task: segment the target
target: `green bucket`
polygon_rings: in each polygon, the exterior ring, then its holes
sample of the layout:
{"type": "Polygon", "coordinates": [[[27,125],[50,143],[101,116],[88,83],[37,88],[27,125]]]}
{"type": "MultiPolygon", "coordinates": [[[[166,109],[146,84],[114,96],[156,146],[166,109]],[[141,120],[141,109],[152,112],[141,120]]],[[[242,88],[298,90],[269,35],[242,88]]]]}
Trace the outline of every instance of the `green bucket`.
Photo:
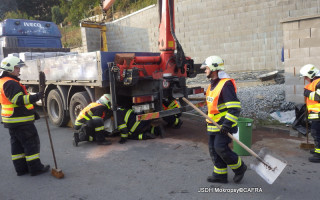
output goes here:
{"type": "MultiPolygon", "coordinates": [[[[251,148],[252,140],[252,129],[253,119],[245,118],[239,118],[238,121],[238,132],[235,134],[232,135],[248,147],[251,148]]],[[[233,151],[239,155],[240,156],[249,156],[250,154],[237,143],[238,142],[233,141],[233,151]]]]}

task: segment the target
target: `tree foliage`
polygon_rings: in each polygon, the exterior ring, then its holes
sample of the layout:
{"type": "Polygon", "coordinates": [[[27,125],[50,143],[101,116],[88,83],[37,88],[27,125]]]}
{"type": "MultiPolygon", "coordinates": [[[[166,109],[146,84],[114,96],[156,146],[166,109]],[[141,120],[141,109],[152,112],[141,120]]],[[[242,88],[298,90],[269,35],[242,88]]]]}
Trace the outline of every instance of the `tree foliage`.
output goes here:
{"type": "Polygon", "coordinates": [[[58,24],[62,23],[64,19],[59,7],[57,6],[55,6],[51,8],[52,17],[52,21],[57,24],[58,24]]]}
{"type": "Polygon", "coordinates": [[[79,0],[73,0],[71,5],[70,7],[70,11],[67,18],[72,24],[77,26],[79,24],[80,20],[88,17],[92,15],[89,14],[93,11],[94,7],[99,6],[100,0],[85,0],[87,1],[79,0]]]}
{"type": "Polygon", "coordinates": [[[0,21],[6,18],[5,16],[7,12],[10,12],[17,11],[17,5],[16,0],[1,0],[0,7],[0,21]]]}
{"type": "MultiPolygon", "coordinates": [[[[48,21],[53,21],[56,23],[71,24],[74,26],[79,26],[80,20],[85,18],[99,14],[102,14],[102,9],[101,11],[100,4],[101,0],[71,0],[73,1],[65,0],[0,0],[5,2],[0,5],[0,19],[11,18],[20,18],[41,20],[48,21]]],[[[143,8],[152,4],[156,4],[158,0],[116,0],[112,8],[108,12],[108,16],[112,16],[114,13],[118,13],[127,14],[143,8]]]]}
{"type": "Polygon", "coordinates": [[[23,13],[19,11],[9,11],[11,12],[6,12],[5,17],[4,15],[4,19],[10,18],[11,19],[25,19],[34,20],[34,18],[25,13],[23,13]]]}
{"type": "Polygon", "coordinates": [[[23,13],[27,13],[29,17],[30,16],[31,16],[38,20],[51,21],[52,16],[51,15],[51,7],[58,5],[60,4],[59,0],[17,0],[18,10],[22,12],[23,13]]]}

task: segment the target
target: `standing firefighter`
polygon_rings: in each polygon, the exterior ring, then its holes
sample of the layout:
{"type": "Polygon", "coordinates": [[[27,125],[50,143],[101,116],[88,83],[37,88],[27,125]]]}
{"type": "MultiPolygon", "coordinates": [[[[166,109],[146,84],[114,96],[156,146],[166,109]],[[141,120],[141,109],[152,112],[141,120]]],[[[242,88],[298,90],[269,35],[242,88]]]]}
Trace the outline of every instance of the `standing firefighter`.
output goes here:
{"type": "Polygon", "coordinates": [[[315,66],[311,64],[306,64],[308,65],[303,66],[300,71],[300,76],[305,78],[304,79],[310,83],[304,87],[304,95],[306,99],[306,104],[308,112],[308,118],[311,122],[311,134],[314,139],[315,145],[315,149],[316,150],[312,151],[313,155],[312,157],[309,157],[309,161],[312,162],[316,163],[320,163],[320,115],[319,117],[320,111],[320,75],[319,70],[315,66]]]}
{"type": "Polygon", "coordinates": [[[127,140],[127,139],[142,140],[150,139],[154,139],[156,136],[161,135],[161,130],[159,126],[156,127],[151,125],[151,121],[136,121],[136,113],[135,115],[132,109],[118,109],[117,112],[118,129],[120,133],[121,138],[119,142],[120,144],[124,144],[127,140]]]}
{"type": "Polygon", "coordinates": [[[202,65],[200,69],[205,69],[205,72],[211,83],[208,87],[206,94],[206,98],[208,109],[208,116],[211,118],[221,126],[221,130],[216,126],[212,124],[208,119],[207,122],[207,131],[209,135],[209,150],[214,166],[213,174],[207,178],[207,181],[212,182],[228,183],[227,172],[227,165],[234,171],[235,175],[233,179],[236,183],[241,181],[247,168],[247,167],[238,155],[230,149],[228,145],[231,141],[227,134],[228,132],[233,133],[237,132],[237,122],[240,112],[241,106],[236,94],[236,89],[235,80],[228,78],[223,78],[219,75],[224,73],[224,61],[218,56],[209,56],[202,65]]]}
{"type": "Polygon", "coordinates": [[[111,141],[105,140],[106,135],[105,132],[104,121],[112,116],[111,105],[111,101],[110,103],[111,98],[109,94],[105,94],[96,102],[91,103],[80,112],[75,122],[75,129],[80,131],[74,133],[74,145],[77,146],[80,141],[97,141],[97,145],[111,145],[111,141]]]}
{"type": "Polygon", "coordinates": [[[17,57],[11,56],[3,59],[1,63],[0,82],[0,97],[2,109],[1,113],[2,117],[2,122],[4,123],[4,127],[9,129],[11,145],[12,160],[18,176],[20,176],[29,173],[33,176],[47,172],[51,166],[47,165],[43,165],[40,160],[40,141],[37,130],[34,124],[35,119],[39,118],[38,114],[34,111],[33,103],[34,103],[43,97],[43,93],[38,93],[34,95],[28,94],[26,87],[19,82],[20,68],[26,64],[17,57]]]}

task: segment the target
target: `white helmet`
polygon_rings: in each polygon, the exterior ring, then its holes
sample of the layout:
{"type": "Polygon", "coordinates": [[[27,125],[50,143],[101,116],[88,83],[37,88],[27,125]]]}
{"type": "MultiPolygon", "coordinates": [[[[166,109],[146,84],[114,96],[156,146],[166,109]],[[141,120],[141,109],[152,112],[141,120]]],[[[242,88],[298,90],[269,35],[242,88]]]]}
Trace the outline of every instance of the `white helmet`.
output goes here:
{"type": "Polygon", "coordinates": [[[2,71],[13,72],[15,66],[19,67],[23,67],[25,64],[21,59],[15,56],[11,56],[4,58],[1,63],[0,70],[2,71]]]}
{"type": "Polygon", "coordinates": [[[203,63],[200,68],[203,69],[207,68],[205,67],[207,66],[209,67],[211,71],[224,70],[224,61],[221,57],[217,56],[211,56],[207,58],[206,59],[203,63]]]}
{"type": "Polygon", "coordinates": [[[97,102],[101,104],[106,105],[110,110],[111,102],[111,95],[109,94],[105,94],[101,96],[97,102]]]}
{"type": "Polygon", "coordinates": [[[304,65],[300,70],[300,77],[307,77],[311,79],[312,79],[319,73],[319,69],[318,69],[312,64],[306,64],[308,65],[304,65]]]}

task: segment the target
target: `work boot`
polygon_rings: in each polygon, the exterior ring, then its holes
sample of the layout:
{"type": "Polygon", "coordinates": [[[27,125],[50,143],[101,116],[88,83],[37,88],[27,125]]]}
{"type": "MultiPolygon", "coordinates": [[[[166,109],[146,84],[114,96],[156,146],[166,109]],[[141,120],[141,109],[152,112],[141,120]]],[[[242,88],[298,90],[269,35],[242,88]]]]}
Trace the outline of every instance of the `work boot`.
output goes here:
{"type": "Polygon", "coordinates": [[[183,123],[183,122],[180,118],[178,124],[173,127],[175,129],[180,129],[183,123]]]}
{"type": "Polygon", "coordinates": [[[50,167],[50,165],[44,165],[42,169],[36,171],[31,173],[30,175],[32,176],[36,176],[44,173],[48,171],[50,167]]]}
{"type": "Polygon", "coordinates": [[[212,176],[208,176],[207,179],[208,182],[217,183],[228,183],[227,175],[221,175],[213,174],[212,176]]]}
{"type": "Polygon", "coordinates": [[[99,141],[98,140],[97,145],[111,145],[112,143],[112,142],[108,140],[103,140],[105,141],[99,141]]]}
{"type": "Polygon", "coordinates": [[[315,163],[320,163],[320,154],[318,153],[314,153],[312,157],[309,157],[309,161],[315,163]]]}
{"type": "Polygon", "coordinates": [[[77,148],[79,141],[80,143],[79,133],[75,132],[73,138],[73,146],[76,146],[77,148]]]}
{"type": "Polygon", "coordinates": [[[148,132],[147,131],[144,135],[146,139],[154,139],[157,137],[155,135],[148,132]]]}
{"type": "Polygon", "coordinates": [[[26,174],[29,173],[28,170],[27,171],[17,172],[17,176],[21,176],[26,174]]]}
{"type": "Polygon", "coordinates": [[[247,166],[243,163],[240,171],[234,174],[236,175],[233,177],[233,181],[236,183],[239,183],[242,179],[247,169],[247,166]]]}

